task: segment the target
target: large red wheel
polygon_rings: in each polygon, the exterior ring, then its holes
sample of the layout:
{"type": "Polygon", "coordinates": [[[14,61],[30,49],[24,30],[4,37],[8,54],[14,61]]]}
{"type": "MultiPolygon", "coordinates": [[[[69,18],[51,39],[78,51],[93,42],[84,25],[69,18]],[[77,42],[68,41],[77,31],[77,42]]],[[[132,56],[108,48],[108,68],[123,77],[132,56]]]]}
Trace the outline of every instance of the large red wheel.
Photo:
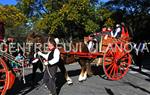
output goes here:
{"type": "Polygon", "coordinates": [[[129,67],[131,64],[131,57],[129,53],[130,52],[126,52],[122,50],[123,51],[118,50],[114,51],[110,49],[106,52],[105,53],[103,59],[103,66],[104,72],[108,79],[113,80],[118,80],[124,77],[125,75],[128,71],[129,67]]]}
{"type": "Polygon", "coordinates": [[[9,70],[5,62],[1,57],[0,59],[0,95],[5,95],[6,91],[11,88],[14,83],[15,78],[14,74],[10,71],[9,70]]]}

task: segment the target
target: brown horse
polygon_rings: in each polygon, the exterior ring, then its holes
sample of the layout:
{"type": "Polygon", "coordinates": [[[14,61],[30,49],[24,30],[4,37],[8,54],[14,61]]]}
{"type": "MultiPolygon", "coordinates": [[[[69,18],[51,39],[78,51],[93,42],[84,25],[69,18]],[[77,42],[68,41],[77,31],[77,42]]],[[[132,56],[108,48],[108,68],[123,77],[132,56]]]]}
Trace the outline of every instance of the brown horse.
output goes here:
{"type": "MultiPolygon", "coordinates": [[[[90,76],[92,75],[91,71],[91,67],[89,62],[89,58],[85,58],[81,57],[78,55],[69,54],[69,55],[65,53],[65,49],[63,48],[66,48],[62,45],[58,45],[58,47],[61,53],[61,57],[60,64],[58,64],[58,66],[63,74],[64,74],[65,78],[66,79],[68,84],[71,84],[72,82],[72,81],[68,74],[64,65],[67,64],[71,64],[77,62],[79,63],[81,67],[81,71],[79,77],[79,79],[77,80],[81,81],[86,80],[88,74],[90,76]]],[[[82,42],[80,41],[72,41],[71,44],[71,51],[78,50],[76,51],[77,53],[80,49],[80,52],[84,52],[88,53],[89,52],[87,47],[84,43],[82,40],[82,42]]],[[[47,44],[47,40],[44,40],[49,37],[44,37],[40,35],[33,32],[34,33],[29,34],[27,37],[27,42],[37,43],[35,42],[41,43],[46,42],[47,44]]]]}
{"type": "MultiPolygon", "coordinates": [[[[61,53],[61,57],[64,63],[65,61],[65,64],[71,64],[77,62],[79,63],[81,67],[81,71],[79,77],[79,79],[77,80],[81,81],[86,80],[88,74],[90,77],[92,74],[91,70],[90,59],[85,57],[81,57],[80,55],[76,54],[72,54],[66,53],[65,49],[63,48],[65,47],[59,47],[60,51],[62,54],[61,53]]],[[[82,41],[76,41],[78,40],[74,41],[76,40],[70,42],[70,52],[75,53],[80,52],[85,53],[89,53],[88,49],[84,42],[82,41]]]]}

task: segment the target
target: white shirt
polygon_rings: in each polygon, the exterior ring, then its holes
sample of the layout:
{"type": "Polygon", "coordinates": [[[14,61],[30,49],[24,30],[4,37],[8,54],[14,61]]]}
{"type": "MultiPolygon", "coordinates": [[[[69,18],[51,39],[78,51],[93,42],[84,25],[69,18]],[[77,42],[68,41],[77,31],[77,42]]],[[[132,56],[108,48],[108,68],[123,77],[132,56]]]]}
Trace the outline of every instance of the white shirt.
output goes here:
{"type": "Polygon", "coordinates": [[[50,60],[47,59],[49,58],[48,57],[51,52],[50,50],[47,54],[44,54],[40,52],[38,52],[38,55],[42,56],[45,60],[49,60],[48,61],[48,65],[49,64],[53,65],[57,63],[58,61],[59,63],[60,55],[60,51],[56,48],[54,51],[53,58],[50,60]]]}
{"type": "Polygon", "coordinates": [[[113,32],[111,32],[111,36],[114,37],[116,37],[117,36],[120,31],[121,33],[121,28],[119,27],[115,29],[115,33],[113,35],[113,32]]]}
{"type": "Polygon", "coordinates": [[[94,46],[94,43],[91,41],[90,41],[87,47],[89,48],[87,49],[91,52],[94,46]]]}

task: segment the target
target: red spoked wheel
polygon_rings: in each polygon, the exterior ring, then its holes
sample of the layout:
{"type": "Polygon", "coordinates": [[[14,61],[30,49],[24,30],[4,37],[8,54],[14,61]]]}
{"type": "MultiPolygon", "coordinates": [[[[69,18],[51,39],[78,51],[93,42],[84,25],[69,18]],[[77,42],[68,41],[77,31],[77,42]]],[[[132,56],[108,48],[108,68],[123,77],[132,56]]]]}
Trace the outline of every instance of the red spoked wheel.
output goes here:
{"type": "Polygon", "coordinates": [[[109,50],[105,52],[103,59],[103,66],[104,72],[108,79],[113,80],[118,80],[124,77],[126,73],[127,73],[129,68],[131,64],[131,57],[129,53],[130,52],[121,51],[117,49],[115,50],[117,51],[114,51],[110,49],[109,50]]]}
{"type": "Polygon", "coordinates": [[[7,88],[8,74],[8,68],[6,64],[3,59],[0,58],[0,91],[1,95],[5,95],[6,92],[8,87],[7,88]]]}
{"type": "Polygon", "coordinates": [[[14,74],[10,71],[9,70],[5,62],[1,57],[0,59],[0,95],[5,95],[6,91],[11,88],[14,83],[15,78],[14,74]]]}

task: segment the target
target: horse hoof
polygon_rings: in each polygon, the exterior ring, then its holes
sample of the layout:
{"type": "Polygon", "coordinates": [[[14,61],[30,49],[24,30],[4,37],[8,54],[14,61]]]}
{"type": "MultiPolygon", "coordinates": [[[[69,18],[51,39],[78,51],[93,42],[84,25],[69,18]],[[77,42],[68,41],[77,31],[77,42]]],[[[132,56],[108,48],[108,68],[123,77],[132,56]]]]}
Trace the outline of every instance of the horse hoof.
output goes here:
{"type": "Polygon", "coordinates": [[[67,82],[68,85],[72,85],[74,83],[71,81],[67,81],[67,82]]]}
{"type": "Polygon", "coordinates": [[[85,81],[88,79],[86,78],[84,79],[82,80],[85,81]]]}
{"type": "Polygon", "coordinates": [[[81,83],[85,80],[79,80],[80,84],[81,83]]]}
{"type": "Polygon", "coordinates": [[[73,83],[66,83],[69,85],[73,85],[73,83]]]}
{"type": "Polygon", "coordinates": [[[79,82],[83,82],[84,81],[83,77],[82,79],[78,79],[79,82]]]}
{"type": "Polygon", "coordinates": [[[82,82],[86,80],[87,78],[87,76],[82,77],[80,76],[78,80],[80,82],[82,82]]]}
{"type": "Polygon", "coordinates": [[[68,78],[66,79],[67,81],[68,86],[69,85],[73,84],[73,82],[71,78],[70,77],[66,77],[68,78]]]}

